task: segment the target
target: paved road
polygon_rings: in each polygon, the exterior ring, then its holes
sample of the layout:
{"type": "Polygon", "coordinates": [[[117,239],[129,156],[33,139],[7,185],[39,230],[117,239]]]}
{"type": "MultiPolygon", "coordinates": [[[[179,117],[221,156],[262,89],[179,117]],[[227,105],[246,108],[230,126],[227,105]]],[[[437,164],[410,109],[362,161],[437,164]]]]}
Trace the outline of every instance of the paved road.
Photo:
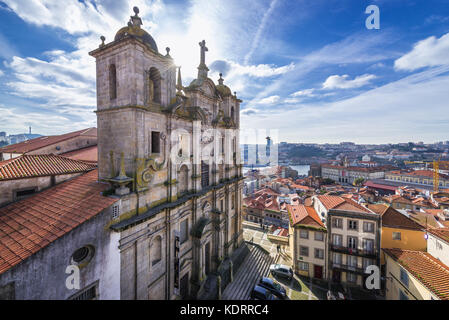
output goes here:
{"type": "Polygon", "coordinates": [[[250,251],[237,272],[234,276],[234,281],[227,286],[222,295],[222,300],[249,300],[251,291],[260,278],[268,275],[270,263],[273,263],[274,258],[256,246],[248,244],[250,251]]]}

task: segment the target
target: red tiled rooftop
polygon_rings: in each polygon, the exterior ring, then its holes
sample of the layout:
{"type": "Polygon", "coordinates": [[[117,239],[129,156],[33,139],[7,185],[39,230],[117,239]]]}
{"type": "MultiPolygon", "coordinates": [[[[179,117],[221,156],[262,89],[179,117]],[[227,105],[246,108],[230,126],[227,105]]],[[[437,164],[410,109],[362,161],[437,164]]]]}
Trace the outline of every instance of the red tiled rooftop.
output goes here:
{"type": "Polygon", "coordinates": [[[449,243],[449,228],[445,227],[447,228],[438,228],[440,229],[432,228],[428,228],[428,232],[431,233],[436,236],[445,241],[449,243]]]}
{"type": "Polygon", "coordinates": [[[326,208],[328,210],[334,209],[335,210],[339,210],[356,212],[365,213],[372,213],[370,210],[359,204],[351,199],[345,198],[339,196],[325,195],[320,195],[316,197],[320,200],[320,201],[326,208]]]}
{"type": "Polygon", "coordinates": [[[86,221],[92,218],[117,201],[117,199],[102,196],[101,192],[108,188],[108,184],[97,182],[98,170],[93,170],[87,173],[29,197],[0,208],[0,274],[15,266],[52,242],[61,237],[86,221]]]}
{"type": "Polygon", "coordinates": [[[90,164],[57,155],[49,154],[51,155],[23,155],[15,158],[0,162],[0,181],[13,179],[17,179],[33,177],[54,175],[75,173],[87,171],[95,168],[96,164],[90,164]]]}
{"type": "Polygon", "coordinates": [[[416,279],[442,300],[449,300],[449,267],[444,264],[433,256],[426,252],[406,250],[396,249],[383,249],[386,253],[413,275],[416,279]]]}
{"type": "Polygon", "coordinates": [[[299,224],[303,225],[307,225],[317,227],[326,227],[321,220],[313,207],[306,206],[301,204],[296,205],[287,205],[287,210],[289,214],[290,220],[292,226],[299,224]]]}
{"type": "Polygon", "coordinates": [[[368,208],[374,212],[379,213],[382,217],[382,227],[400,228],[409,229],[419,231],[423,229],[418,223],[399,212],[392,207],[388,205],[384,204],[368,204],[368,208]]]}
{"type": "Polygon", "coordinates": [[[5,146],[0,149],[0,153],[25,153],[58,143],[65,140],[78,136],[83,135],[88,135],[97,136],[97,128],[89,128],[65,134],[52,136],[43,136],[18,143],[10,145],[5,146]]]}
{"type": "Polygon", "coordinates": [[[98,149],[97,145],[93,145],[95,146],[92,146],[64,153],[62,155],[68,158],[85,162],[93,163],[97,163],[98,161],[98,149]]]}

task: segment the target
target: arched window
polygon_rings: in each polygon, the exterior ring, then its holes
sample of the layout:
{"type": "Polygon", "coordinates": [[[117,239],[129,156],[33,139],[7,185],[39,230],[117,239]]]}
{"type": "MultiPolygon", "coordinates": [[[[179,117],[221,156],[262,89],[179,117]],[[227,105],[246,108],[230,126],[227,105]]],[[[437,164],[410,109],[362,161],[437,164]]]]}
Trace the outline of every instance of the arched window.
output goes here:
{"type": "Polygon", "coordinates": [[[109,86],[110,100],[116,99],[117,97],[117,87],[116,70],[116,66],[113,64],[112,63],[109,67],[109,86]]]}
{"type": "Polygon", "coordinates": [[[231,110],[231,116],[230,114],[231,119],[235,122],[234,115],[234,108],[232,105],[231,110]]]}
{"type": "Polygon", "coordinates": [[[224,178],[224,166],[223,162],[219,164],[219,182],[222,182],[224,178]]]}
{"type": "Polygon", "coordinates": [[[188,169],[186,165],[182,165],[182,166],[180,169],[178,180],[179,192],[181,195],[186,193],[188,190],[188,169]]]}
{"type": "Polygon", "coordinates": [[[162,240],[161,236],[157,236],[152,242],[151,244],[150,257],[151,261],[151,265],[153,266],[162,260],[162,240]]]}
{"type": "Polygon", "coordinates": [[[148,74],[148,101],[150,102],[161,103],[161,76],[159,70],[154,67],[151,67],[148,74]]]}

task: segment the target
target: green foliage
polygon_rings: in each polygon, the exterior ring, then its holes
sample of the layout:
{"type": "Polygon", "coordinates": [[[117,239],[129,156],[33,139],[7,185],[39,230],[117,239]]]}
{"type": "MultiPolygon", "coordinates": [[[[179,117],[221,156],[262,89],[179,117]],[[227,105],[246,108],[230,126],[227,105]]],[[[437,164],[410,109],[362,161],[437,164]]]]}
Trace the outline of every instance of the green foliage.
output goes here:
{"type": "Polygon", "coordinates": [[[354,185],[359,186],[361,186],[364,182],[365,181],[364,178],[358,177],[360,178],[356,178],[354,181],[354,185]]]}

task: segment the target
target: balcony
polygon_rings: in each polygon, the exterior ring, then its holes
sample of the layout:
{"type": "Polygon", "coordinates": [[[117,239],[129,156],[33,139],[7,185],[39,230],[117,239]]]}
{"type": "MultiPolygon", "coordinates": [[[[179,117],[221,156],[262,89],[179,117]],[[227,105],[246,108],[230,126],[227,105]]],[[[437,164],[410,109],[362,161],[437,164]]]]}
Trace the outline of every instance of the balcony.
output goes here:
{"type": "Polygon", "coordinates": [[[376,259],[378,255],[378,251],[373,249],[374,250],[356,249],[347,247],[339,245],[331,244],[330,249],[331,247],[331,251],[352,255],[364,257],[374,259],[376,259]]]}
{"type": "Polygon", "coordinates": [[[353,266],[332,261],[331,263],[332,269],[337,270],[344,272],[349,272],[358,274],[362,275],[366,274],[364,273],[364,269],[357,266],[353,266]]]}

